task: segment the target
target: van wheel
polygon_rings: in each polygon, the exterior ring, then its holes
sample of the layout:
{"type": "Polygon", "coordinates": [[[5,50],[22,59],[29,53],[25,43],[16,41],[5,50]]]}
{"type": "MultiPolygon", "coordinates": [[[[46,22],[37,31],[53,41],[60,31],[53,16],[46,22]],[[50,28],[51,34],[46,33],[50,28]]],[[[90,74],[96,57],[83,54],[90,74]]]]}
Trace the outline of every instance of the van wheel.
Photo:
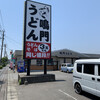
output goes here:
{"type": "Polygon", "coordinates": [[[82,89],[79,83],[76,83],[75,86],[75,91],[77,94],[81,94],[82,93],[82,89]]]}
{"type": "Polygon", "coordinates": [[[69,73],[68,69],[66,72],[69,73]]]}
{"type": "Polygon", "coordinates": [[[66,73],[68,73],[68,70],[66,70],[66,73]]]}

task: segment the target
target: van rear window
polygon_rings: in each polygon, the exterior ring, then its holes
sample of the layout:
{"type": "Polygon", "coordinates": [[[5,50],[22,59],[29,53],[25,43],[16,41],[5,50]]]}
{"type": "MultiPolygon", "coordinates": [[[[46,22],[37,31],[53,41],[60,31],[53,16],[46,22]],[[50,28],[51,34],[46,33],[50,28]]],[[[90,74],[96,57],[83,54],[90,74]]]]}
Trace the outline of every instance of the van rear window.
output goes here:
{"type": "Polygon", "coordinates": [[[73,65],[71,64],[67,64],[67,67],[73,67],[73,65]]]}
{"type": "Polygon", "coordinates": [[[94,75],[94,67],[95,69],[94,65],[95,64],[84,64],[84,73],[94,75]]]}
{"type": "Polygon", "coordinates": [[[77,72],[83,73],[82,72],[82,64],[77,64],[77,72]]]}
{"type": "Polygon", "coordinates": [[[100,76],[100,65],[98,65],[98,76],[100,76]]]}

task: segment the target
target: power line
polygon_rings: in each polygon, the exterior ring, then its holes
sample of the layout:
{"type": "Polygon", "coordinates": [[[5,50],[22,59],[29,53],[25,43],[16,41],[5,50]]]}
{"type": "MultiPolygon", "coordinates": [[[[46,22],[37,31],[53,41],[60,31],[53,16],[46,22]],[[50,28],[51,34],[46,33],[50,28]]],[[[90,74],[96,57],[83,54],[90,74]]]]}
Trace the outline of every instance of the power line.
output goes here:
{"type": "MultiPolygon", "coordinates": [[[[5,42],[7,50],[11,51],[12,49],[11,50],[8,46],[7,40],[5,38],[5,42]]],[[[1,45],[0,44],[0,46],[1,46],[1,45]]],[[[3,46],[4,48],[4,45],[3,46]]]]}
{"type": "Polygon", "coordinates": [[[0,30],[2,30],[1,23],[0,25],[0,30]]]}
{"type": "Polygon", "coordinates": [[[1,10],[0,10],[1,21],[3,28],[4,31],[4,25],[2,15],[1,10]]]}
{"type": "Polygon", "coordinates": [[[17,43],[17,45],[15,41],[9,40],[5,38],[7,45],[9,41],[11,43],[9,44],[15,45],[17,47],[21,48],[21,44],[17,43]],[[7,43],[7,41],[8,41],[8,42],[7,43]]]}
{"type": "Polygon", "coordinates": [[[2,30],[2,26],[0,22],[0,30],[2,30]]]}
{"type": "Polygon", "coordinates": [[[7,39],[9,38],[10,40],[11,41],[12,41],[19,45],[20,44],[21,46],[21,43],[16,41],[10,37],[6,36],[6,35],[4,36],[8,38],[7,39]]]}
{"type": "Polygon", "coordinates": [[[9,42],[13,44],[12,48],[13,46],[14,48],[14,46],[18,48],[21,48],[21,45],[15,44],[13,43],[15,42],[9,42]]]}
{"type": "Polygon", "coordinates": [[[11,49],[7,47],[6,47],[9,51],[13,50],[11,49]]]}
{"type": "Polygon", "coordinates": [[[8,48],[8,44],[6,38],[5,40],[6,44],[5,42],[6,46],[6,48],[9,49],[10,52],[12,49],[8,48]]]}

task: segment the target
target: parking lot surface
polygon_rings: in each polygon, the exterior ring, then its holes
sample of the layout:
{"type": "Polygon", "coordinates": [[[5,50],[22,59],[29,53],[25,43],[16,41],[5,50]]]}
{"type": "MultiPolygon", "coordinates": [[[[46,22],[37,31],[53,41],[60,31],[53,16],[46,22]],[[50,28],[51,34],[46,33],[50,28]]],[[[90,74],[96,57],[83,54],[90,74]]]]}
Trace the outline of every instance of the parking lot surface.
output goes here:
{"type": "MultiPolygon", "coordinates": [[[[100,98],[97,97],[87,93],[83,92],[83,94],[81,95],[76,94],[73,87],[73,74],[71,73],[66,73],[58,71],[50,71],[47,73],[54,74],[55,74],[56,80],[57,81],[52,82],[36,83],[25,85],[19,85],[17,89],[18,89],[18,97],[19,99],[17,100],[100,100],[100,98]]],[[[42,72],[38,72],[38,74],[44,73],[42,72]]],[[[36,73],[37,75],[37,72],[33,72],[36,73]]]]}

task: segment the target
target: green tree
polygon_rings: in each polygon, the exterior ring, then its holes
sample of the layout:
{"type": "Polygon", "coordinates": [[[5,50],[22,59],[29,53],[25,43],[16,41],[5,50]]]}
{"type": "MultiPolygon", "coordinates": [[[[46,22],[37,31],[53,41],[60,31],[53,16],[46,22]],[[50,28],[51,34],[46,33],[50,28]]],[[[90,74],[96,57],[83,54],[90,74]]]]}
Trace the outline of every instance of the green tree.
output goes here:
{"type": "Polygon", "coordinates": [[[3,57],[1,60],[2,66],[5,67],[8,61],[8,58],[7,57],[3,57]]]}

